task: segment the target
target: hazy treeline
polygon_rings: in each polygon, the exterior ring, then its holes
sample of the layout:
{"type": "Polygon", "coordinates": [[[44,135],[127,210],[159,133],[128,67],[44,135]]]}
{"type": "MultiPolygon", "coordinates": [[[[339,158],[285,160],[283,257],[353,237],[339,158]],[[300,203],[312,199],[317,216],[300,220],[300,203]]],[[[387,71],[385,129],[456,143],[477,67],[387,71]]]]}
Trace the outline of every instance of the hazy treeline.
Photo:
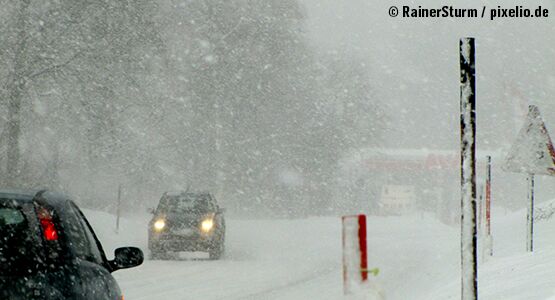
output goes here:
{"type": "Polygon", "coordinates": [[[123,186],[126,207],[150,206],[166,190],[211,190],[233,213],[248,215],[271,211],[277,216],[315,214],[337,209],[335,184],[338,157],[348,149],[371,145],[378,139],[384,118],[373,96],[368,67],[344,53],[321,54],[315,50],[306,37],[304,22],[307,16],[302,6],[295,0],[263,1],[167,0],[163,1],[69,0],[2,1],[0,15],[0,80],[1,120],[0,177],[3,186],[47,187],[75,194],[82,204],[106,208],[113,207],[118,184],[123,186]]]}

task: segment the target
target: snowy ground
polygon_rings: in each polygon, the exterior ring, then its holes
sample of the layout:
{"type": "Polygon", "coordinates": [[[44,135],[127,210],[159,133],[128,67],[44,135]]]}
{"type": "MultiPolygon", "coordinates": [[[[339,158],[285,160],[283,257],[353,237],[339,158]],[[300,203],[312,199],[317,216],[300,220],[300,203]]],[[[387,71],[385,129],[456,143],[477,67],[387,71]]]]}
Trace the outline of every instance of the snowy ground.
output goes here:
{"type": "MultiPolygon", "coordinates": [[[[127,299],[155,299],[159,298],[186,299],[343,299],[342,292],[340,218],[325,217],[300,220],[228,220],[226,258],[221,261],[199,260],[200,254],[184,255],[180,261],[147,261],[140,267],[114,273],[127,299]]],[[[372,281],[383,290],[386,299],[460,299],[459,247],[460,241],[458,228],[443,225],[429,216],[411,216],[407,217],[370,217],[368,226],[369,267],[380,267],[380,274],[372,281]]],[[[543,221],[537,224],[536,252],[532,255],[525,253],[525,214],[521,212],[505,215],[503,210],[494,210],[493,215],[498,217],[493,226],[495,237],[495,258],[486,258],[480,266],[480,299],[555,299],[555,249],[550,249],[555,231],[555,220],[543,221]]],[[[127,217],[122,221],[120,234],[116,235],[113,228],[116,219],[108,214],[90,211],[85,211],[110,257],[117,246],[136,245],[146,251],[146,233],[147,215],[127,217]]]]}
{"type": "MultiPolygon", "coordinates": [[[[544,299],[555,300],[555,218],[538,222],[534,226],[534,253],[526,253],[526,214],[524,210],[508,214],[502,209],[494,209],[492,219],[497,215],[497,219],[493,219],[494,251],[494,257],[482,256],[481,262],[479,266],[479,299],[544,299]]],[[[460,299],[459,286],[460,277],[452,276],[441,280],[442,284],[429,293],[429,299],[460,299]]]]}

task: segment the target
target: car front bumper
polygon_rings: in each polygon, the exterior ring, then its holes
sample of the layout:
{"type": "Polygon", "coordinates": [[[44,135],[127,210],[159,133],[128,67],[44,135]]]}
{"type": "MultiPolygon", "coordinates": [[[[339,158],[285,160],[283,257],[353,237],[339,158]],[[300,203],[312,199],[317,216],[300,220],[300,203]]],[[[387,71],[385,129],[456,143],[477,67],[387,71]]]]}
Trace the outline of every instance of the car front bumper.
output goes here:
{"type": "Polygon", "coordinates": [[[207,251],[214,248],[219,243],[218,237],[214,232],[207,234],[201,233],[197,231],[195,231],[185,234],[149,232],[149,249],[152,251],[207,251]]]}

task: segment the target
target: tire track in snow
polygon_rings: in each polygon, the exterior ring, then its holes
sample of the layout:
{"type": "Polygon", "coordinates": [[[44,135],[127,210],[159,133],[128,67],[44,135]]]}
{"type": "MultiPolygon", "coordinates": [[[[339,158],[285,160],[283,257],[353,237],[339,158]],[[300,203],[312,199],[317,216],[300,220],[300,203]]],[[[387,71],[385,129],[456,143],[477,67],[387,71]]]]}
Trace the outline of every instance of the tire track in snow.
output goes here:
{"type": "Polygon", "coordinates": [[[289,282],[268,288],[261,291],[256,292],[230,299],[242,300],[247,299],[267,299],[263,296],[267,296],[279,291],[285,290],[297,287],[330,274],[339,270],[336,265],[331,265],[327,267],[319,269],[318,271],[289,282]]]}

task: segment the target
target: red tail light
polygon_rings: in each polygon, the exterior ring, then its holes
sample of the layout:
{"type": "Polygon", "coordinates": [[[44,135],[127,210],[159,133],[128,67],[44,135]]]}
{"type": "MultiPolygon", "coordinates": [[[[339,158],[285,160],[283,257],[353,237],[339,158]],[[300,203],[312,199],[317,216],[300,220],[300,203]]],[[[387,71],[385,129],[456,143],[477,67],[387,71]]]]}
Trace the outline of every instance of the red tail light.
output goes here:
{"type": "Polygon", "coordinates": [[[44,208],[39,208],[38,213],[39,222],[40,222],[43,232],[44,238],[48,241],[54,241],[58,240],[58,233],[54,224],[51,213],[46,209],[44,208]]]}

